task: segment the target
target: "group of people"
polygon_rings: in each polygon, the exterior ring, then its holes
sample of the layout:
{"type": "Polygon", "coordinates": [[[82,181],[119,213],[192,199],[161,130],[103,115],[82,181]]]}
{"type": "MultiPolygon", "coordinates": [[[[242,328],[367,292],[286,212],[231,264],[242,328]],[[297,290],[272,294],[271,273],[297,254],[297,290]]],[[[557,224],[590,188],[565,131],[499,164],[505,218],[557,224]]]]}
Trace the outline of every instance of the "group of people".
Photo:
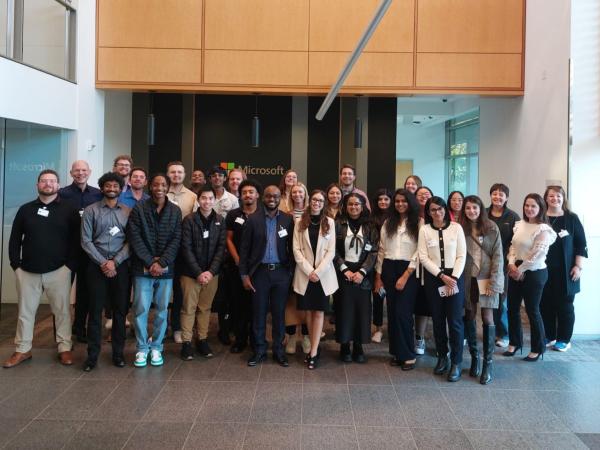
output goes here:
{"type": "Polygon", "coordinates": [[[214,299],[220,297],[218,338],[227,345],[233,332],[232,353],[241,353],[249,345],[253,351],[247,365],[256,366],[267,358],[267,317],[270,312],[272,359],[285,368],[290,364],[286,355],[296,352],[296,330],[300,325],[306,367],[311,370],[319,367],[325,315],[330,313],[342,362],[367,362],[363,345],[371,341],[381,342],[385,301],[391,365],[407,370],[415,368],[417,355],[425,353],[425,328],[431,316],[437,358],[434,373],[458,382],[462,374],[463,339],[467,342],[471,358],[469,373],[483,384],[492,382],[494,346],[506,347],[503,356],[511,357],[523,348],[520,307],[523,300],[531,329],[531,350],[524,361],[537,361],[547,348],[568,351],[575,321],[573,303],[587,250],[584,230],[577,216],[568,209],[565,193],[561,186],[548,186],[543,196],[528,193],[523,202],[522,217],[507,207],[509,188],[500,182],[490,188],[491,205],[486,209],[480,197],[452,191],[447,200],[433,194],[415,174],[408,177],[400,190],[379,189],[371,200],[355,186],[355,170],[350,164],[341,167],[339,182],[309,192],[292,168],[284,174],[279,185],[262,186],[239,169],[227,171],[216,165],[206,175],[198,169],[192,173],[190,189],[184,187],[185,167],[179,160],[169,163],[165,174],[149,175],[126,155],[115,158],[113,169],[98,179],[99,190],[86,184],[91,173],[86,161],[76,161],[71,168],[72,184],[59,190],[58,173],[44,169],[37,179],[38,198],[20,208],[15,218],[9,244],[10,262],[16,273],[19,307],[15,352],[3,365],[10,368],[30,358],[35,317],[42,291],[46,292],[55,319],[59,358],[63,364],[72,364],[71,334],[89,346],[84,371],[93,371],[99,360],[103,314],[110,318],[113,363],[120,368],[127,364],[123,353],[130,302],[137,344],[134,366],[163,365],[163,342],[169,323],[183,360],[214,356],[208,341],[209,321],[214,299]],[[71,330],[69,292],[73,274],[77,274],[75,317],[71,330]],[[483,360],[478,351],[476,320],[478,304],[483,326],[483,360]],[[153,307],[152,335],[148,335],[149,314],[153,307]]]}

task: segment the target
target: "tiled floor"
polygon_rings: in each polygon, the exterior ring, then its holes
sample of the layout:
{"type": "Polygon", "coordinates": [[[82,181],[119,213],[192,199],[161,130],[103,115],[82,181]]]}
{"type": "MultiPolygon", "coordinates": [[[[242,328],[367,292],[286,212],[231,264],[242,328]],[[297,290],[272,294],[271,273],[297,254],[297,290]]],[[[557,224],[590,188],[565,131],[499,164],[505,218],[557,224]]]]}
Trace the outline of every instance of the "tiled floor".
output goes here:
{"type": "MultiPolygon", "coordinates": [[[[420,357],[417,369],[406,373],[387,364],[386,343],[367,345],[369,361],[366,365],[344,364],[337,361],[337,345],[329,338],[325,343],[321,366],[315,371],[304,370],[300,353],[293,358],[290,368],[281,368],[270,361],[257,368],[247,368],[245,361],[249,354],[233,355],[214,340],[215,358],[183,362],[178,358],[178,346],[169,341],[166,346],[164,367],[115,369],[110,363],[109,345],[105,345],[99,367],[88,375],[81,371],[86,349],[81,344],[75,347],[76,365],[61,367],[56,360],[49,311],[40,309],[32,360],[12,369],[0,369],[0,448],[82,449],[169,448],[212,449],[322,448],[331,449],[473,448],[558,449],[600,448],[600,341],[576,341],[569,353],[548,352],[543,362],[526,363],[517,358],[496,357],[496,378],[490,386],[481,386],[464,371],[462,381],[452,384],[432,374],[433,356],[420,357]]],[[[10,356],[12,345],[16,311],[13,305],[3,305],[0,323],[0,360],[10,356]]],[[[127,355],[134,356],[134,340],[129,338],[127,355]]],[[[470,362],[466,351],[465,366],[470,362]]]]}

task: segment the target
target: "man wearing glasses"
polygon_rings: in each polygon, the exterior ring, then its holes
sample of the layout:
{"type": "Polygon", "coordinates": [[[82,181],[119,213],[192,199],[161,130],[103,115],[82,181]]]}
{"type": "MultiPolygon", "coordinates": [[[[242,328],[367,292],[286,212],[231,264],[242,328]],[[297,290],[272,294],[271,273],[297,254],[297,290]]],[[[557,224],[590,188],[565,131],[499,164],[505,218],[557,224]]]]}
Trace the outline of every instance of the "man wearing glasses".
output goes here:
{"type": "Polygon", "coordinates": [[[75,268],[79,250],[79,213],[70,202],[62,200],[58,197],[59,181],[58,174],[53,170],[47,169],[39,173],[37,184],[38,198],[21,206],[15,216],[9,242],[9,259],[16,276],[19,310],[15,342],[17,351],[4,363],[3,368],[10,368],[32,358],[31,351],[36,314],[43,291],[45,292],[55,319],[59,361],[65,365],[72,365],[71,320],[69,298],[71,286],[71,273],[75,268]]]}
{"type": "MultiPolygon", "coordinates": [[[[119,155],[114,159],[113,168],[113,172],[118,174],[123,178],[125,183],[122,191],[121,196],[127,191],[131,188],[130,180],[130,176],[133,166],[133,162],[132,158],[128,155],[119,155]]],[[[118,199],[121,201],[121,198],[118,199]]]]}
{"type": "Polygon", "coordinates": [[[294,224],[292,216],[278,210],[282,192],[277,187],[272,185],[265,188],[262,200],[263,206],[247,218],[241,241],[239,271],[244,288],[251,292],[253,313],[253,331],[255,343],[255,352],[248,361],[249,366],[256,366],[266,359],[267,342],[265,337],[267,313],[271,311],[272,321],[272,349],[274,361],[286,368],[289,364],[283,349],[285,307],[288,295],[294,267],[294,260],[292,250],[292,240],[294,224]]]}

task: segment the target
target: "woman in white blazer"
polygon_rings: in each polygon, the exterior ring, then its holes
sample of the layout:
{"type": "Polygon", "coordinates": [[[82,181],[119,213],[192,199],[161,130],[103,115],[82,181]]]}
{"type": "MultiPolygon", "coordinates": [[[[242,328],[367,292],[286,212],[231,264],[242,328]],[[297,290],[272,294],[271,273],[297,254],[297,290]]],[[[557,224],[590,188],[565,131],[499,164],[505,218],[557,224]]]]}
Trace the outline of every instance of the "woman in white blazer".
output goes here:
{"type": "Polygon", "coordinates": [[[306,311],[311,347],[305,361],[309,369],[315,369],[320,355],[319,346],[324,320],[324,312],[328,305],[330,295],[338,289],[338,283],[333,261],[335,254],[335,224],[333,220],[323,213],[326,196],[322,190],[316,190],[311,193],[309,200],[309,206],[295,225],[293,240],[293,252],[296,263],[293,285],[294,291],[298,294],[297,309],[306,311]]]}

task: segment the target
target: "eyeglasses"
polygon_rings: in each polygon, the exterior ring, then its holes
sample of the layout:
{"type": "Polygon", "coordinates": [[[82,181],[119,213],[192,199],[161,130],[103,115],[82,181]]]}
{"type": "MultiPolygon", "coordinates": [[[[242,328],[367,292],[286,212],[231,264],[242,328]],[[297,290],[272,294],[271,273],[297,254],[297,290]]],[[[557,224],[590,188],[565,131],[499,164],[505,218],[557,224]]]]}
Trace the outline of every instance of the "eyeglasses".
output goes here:
{"type": "Polygon", "coordinates": [[[324,203],[324,200],[322,199],[318,199],[315,198],[311,199],[311,202],[322,204],[324,203]]]}
{"type": "Polygon", "coordinates": [[[445,208],[439,207],[437,208],[430,208],[429,212],[431,213],[429,214],[434,214],[438,213],[442,211],[443,213],[444,209],[445,208]]]}
{"type": "Polygon", "coordinates": [[[128,163],[119,163],[115,164],[115,167],[128,167],[132,166],[128,163]]]}

